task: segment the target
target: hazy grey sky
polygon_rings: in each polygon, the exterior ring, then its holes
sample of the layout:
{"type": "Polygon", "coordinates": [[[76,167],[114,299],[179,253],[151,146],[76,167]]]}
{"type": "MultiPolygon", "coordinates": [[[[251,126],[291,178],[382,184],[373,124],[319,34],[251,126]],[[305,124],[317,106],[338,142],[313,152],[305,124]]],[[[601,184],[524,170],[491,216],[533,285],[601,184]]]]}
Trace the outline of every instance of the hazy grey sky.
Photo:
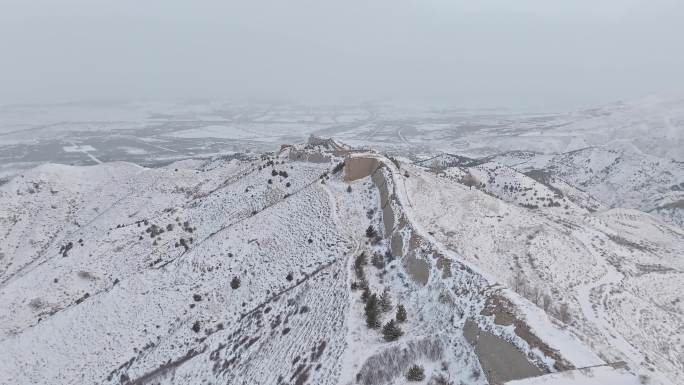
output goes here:
{"type": "Polygon", "coordinates": [[[647,94],[684,91],[684,1],[680,0],[283,0],[206,1],[194,0],[0,0],[0,103],[41,102],[110,98],[138,99],[143,98],[277,98],[308,101],[439,100],[472,105],[580,105],[636,97],[647,94]]]}

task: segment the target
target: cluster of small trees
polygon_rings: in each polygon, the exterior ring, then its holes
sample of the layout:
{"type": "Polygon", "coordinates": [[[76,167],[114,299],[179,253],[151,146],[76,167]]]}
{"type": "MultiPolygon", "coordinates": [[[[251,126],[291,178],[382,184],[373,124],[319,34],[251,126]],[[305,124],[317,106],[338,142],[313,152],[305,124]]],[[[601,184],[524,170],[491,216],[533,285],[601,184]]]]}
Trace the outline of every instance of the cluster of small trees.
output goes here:
{"type": "Polygon", "coordinates": [[[69,249],[70,251],[73,247],[73,241],[72,243],[71,241],[66,244],[62,246],[61,246],[59,251],[63,258],[68,256],[69,249]]]}
{"type": "MultiPolygon", "coordinates": [[[[191,225],[189,221],[184,221],[182,224],[182,226],[183,230],[189,233],[193,233],[198,228],[191,226],[191,225]]],[[[179,218],[176,218],[177,222],[180,223],[179,218]]]]}
{"type": "MultiPolygon", "coordinates": [[[[288,174],[285,170],[277,171],[274,167],[271,172],[272,177],[279,176],[283,178],[288,178],[288,174]]],[[[273,179],[268,179],[267,182],[267,184],[273,184],[273,179]]],[[[290,182],[286,182],[286,187],[290,187],[290,182]]],[[[248,190],[244,191],[247,192],[247,191],[248,190]]],[[[276,164],[278,163],[277,161],[276,164]]]]}
{"type": "Polygon", "coordinates": [[[153,224],[144,231],[149,234],[150,238],[154,238],[161,234],[165,232],[164,228],[162,228],[155,224],[153,224]]]}
{"type": "Polygon", "coordinates": [[[181,238],[178,240],[180,241],[175,243],[175,247],[180,247],[180,246],[184,247],[185,251],[188,251],[189,249],[189,244],[192,244],[194,241],[192,237],[191,237],[187,240],[183,238],[181,238]]]}
{"type": "Polygon", "coordinates": [[[561,203],[556,201],[553,201],[550,197],[549,199],[549,203],[544,205],[544,206],[549,207],[561,207],[561,203]]]}
{"type": "MultiPolygon", "coordinates": [[[[376,293],[372,293],[366,286],[361,298],[365,303],[364,309],[367,327],[374,329],[381,327],[380,317],[384,313],[388,313],[392,308],[392,299],[388,288],[387,287],[379,297],[376,293]]],[[[404,334],[398,324],[406,321],[407,317],[406,308],[402,305],[397,305],[396,315],[382,326],[382,330],[383,338],[387,341],[395,341],[404,334]]]]}
{"type": "MultiPolygon", "coordinates": [[[[352,289],[362,289],[361,299],[365,303],[364,310],[367,328],[376,329],[382,327],[381,331],[386,341],[394,341],[400,338],[404,334],[398,324],[407,321],[407,316],[405,306],[398,304],[395,316],[388,321],[383,326],[380,318],[383,313],[387,313],[391,311],[393,306],[389,288],[385,288],[380,295],[371,292],[366,278],[364,266],[368,265],[368,258],[364,251],[356,256],[354,263],[354,269],[356,280],[352,284],[352,289]]],[[[373,254],[371,261],[376,268],[381,269],[385,268],[385,257],[391,261],[392,256],[389,251],[384,255],[377,252],[373,254]]],[[[366,237],[373,239],[378,238],[377,230],[370,224],[365,233],[366,237]]]]}
{"type": "Polygon", "coordinates": [[[394,259],[394,257],[389,249],[383,254],[379,252],[374,252],[371,258],[371,264],[379,270],[383,270],[385,268],[386,264],[391,263],[394,259]]]}
{"type": "Polygon", "coordinates": [[[271,175],[275,177],[276,176],[280,176],[284,178],[286,178],[289,176],[287,172],[282,170],[280,171],[275,170],[277,169],[272,169],[271,175]]]}

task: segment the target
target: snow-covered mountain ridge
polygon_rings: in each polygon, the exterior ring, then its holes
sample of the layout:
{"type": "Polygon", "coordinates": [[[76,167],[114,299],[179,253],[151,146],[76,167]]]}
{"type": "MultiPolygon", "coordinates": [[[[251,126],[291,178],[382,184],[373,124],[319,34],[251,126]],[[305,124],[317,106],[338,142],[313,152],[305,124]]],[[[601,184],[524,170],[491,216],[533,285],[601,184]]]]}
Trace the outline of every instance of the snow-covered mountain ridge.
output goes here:
{"type": "MultiPolygon", "coordinates": [[[[631,208],[650,213],[666,222],[679,227],[684,226],[684,164],[675,160],[663,158],[643,153],[628,142],[618,141],[599,146],[594,146],[557,154],[547,154],[529,151],[510,151],[480,158],[469,158],[452,154],[440,154],[415,163],[435,169],[445,169],[451,166],[475,167],[481,169],[505,166],[511,167],[512,176],[521,172],[527,174],[551,188],[565,190],[564,186],[570,186],[576,193],[596,200],[590,205],[617,208],[631,208]]],[[[503,172],[498,172],[499,178],[503,172]]]]}
{"type": "Polygon", "coordinates": [[[285,146],[277,153],[183,161],[160,168],[145,168],[127,163],[108,163],[85,167],[47,164],[22,173],[0,187],[0,308],[0,361],[1,383],[84,384],[228,383],[233,384],[403,384],[412,365],[423,366],[425,383],[483,384],[501,382],[605,364],[611,378],[631,384],[648,377],[652,383],[676,383],[682,380],[682,285],[684,231],[637,210],[614,208],[572,178],[547,165],[565,164],[552,158],[540,167],[521,166],[501,157],[468,164],[432,166],[388,158],[370,149],[358,150],[329,141],[314,140],[305,145],[285,146]],[[374,321],[386,326],[402,305],[407,316],[396,339],[367,322],[372,293],[380,305],[374,321]],[[548,170],[552,179],[541,178],[531,170],[548,170]],[[467,175],[475,178],[471,188],[463,184],[467,175]]]}

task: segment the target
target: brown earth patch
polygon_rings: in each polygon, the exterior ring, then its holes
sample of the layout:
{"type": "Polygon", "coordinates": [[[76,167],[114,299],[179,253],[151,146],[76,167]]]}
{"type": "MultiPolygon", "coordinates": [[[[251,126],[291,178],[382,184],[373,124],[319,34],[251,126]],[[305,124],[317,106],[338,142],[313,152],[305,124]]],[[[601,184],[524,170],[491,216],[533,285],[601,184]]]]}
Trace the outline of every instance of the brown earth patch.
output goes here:
{"type": "Polygon", "coordinates": [[[475,352],[482,368],[489,383],[494,384],[499,384],[513,380],[527,378],[537,376],[543,374],[541,370],[535,366],[527,359],[526,355],[509,342],[489,332],[482,330],[473,320],[467,319],[463,329],[464,338],[475,348],[475,352]]]}
{"type": "Polygon", "coordinates": [[[417,258],[414,251],[408,254],[404,259],[404,265],[407,271],[411,277],[415,281],[424,286],[428,283],[429,278],[430,266],[428,262],[423,259],[417,258]]]}
{"type": "Polygon", "coordinates": [[[374,158],[358,157],[347,157],[345,160],[345,174],[344,179],[347,181],[352,181],[360,179],[372,175],[379,166],[378,160],[374,158]]]}
{"type": "Polygon", "coordinates": [[[523,321],[517,318],[514,311],[514,306],[509,300],[498,293],[494,293],[487,298],[484,308],[480,314],[486,316],[494,316],[494,322],[498,325],[505,326],[514,325],[514,331],[516,335],[526,341],[531,348],[537,348],[546,356],[555,360],[554,368],[559,371],[575,369],[575,367],[562,357],[559,352],[549,346],[531,331],[530,327],[523,321]]]}

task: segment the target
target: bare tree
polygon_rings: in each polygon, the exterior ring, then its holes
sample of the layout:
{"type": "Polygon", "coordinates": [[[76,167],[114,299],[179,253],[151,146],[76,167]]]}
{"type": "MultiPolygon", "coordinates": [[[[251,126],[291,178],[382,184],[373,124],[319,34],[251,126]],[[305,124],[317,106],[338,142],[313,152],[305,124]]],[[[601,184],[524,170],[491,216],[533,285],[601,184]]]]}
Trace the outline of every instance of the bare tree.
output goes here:
{"type": "Polygon", "coordinates": [[[551,301],[552,301],[551,297],[549,294],[545,293],[542,298],[543,307],[544,311],[548,313],[549,309],[551,305],[551,301]]]}
{"type": "Polygon", "coordinates": [[[514,277],[513,275],[512,282],[513,290],[517,293],[521,294],[521,295],[525,293],[527,285],[527,281],[526,278],[522,272],[522,270],[518,268],[515,272],[514,277]]]}
{"type": "Polygon", "coordinates": [[[538,306],[541,304],[542,294],[542,290],[537,286],[536,286],[530,289],[530,299],[534,304],[538,306]]]}
{"type": "Polygon", "coordinates": [[[568,304],[564,302],[565,303],[561,303],[559,310],[559,317],[562,322],[566,324],[570,322],[571,317],[568,304]]]}
{"type": "Polygon", "coordinates": [[[470,172],[466,172],[468,173],[462,178],[461,183],[462,183],[470,188],[471,190],[474,185],[476,187],[480,185],[480,182],[477,177],[476,177],[472,174],[470,172]]]}

